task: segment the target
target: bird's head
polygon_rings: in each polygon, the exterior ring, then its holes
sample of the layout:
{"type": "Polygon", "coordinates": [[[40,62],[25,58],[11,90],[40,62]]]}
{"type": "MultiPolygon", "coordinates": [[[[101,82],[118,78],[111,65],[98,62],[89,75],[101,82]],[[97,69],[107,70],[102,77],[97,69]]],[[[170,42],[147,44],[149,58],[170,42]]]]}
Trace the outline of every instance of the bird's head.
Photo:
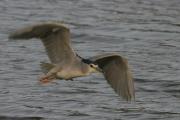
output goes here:
{"type": "Polygon", "coordinates": [[[91,69],[92,72],[102,72],[102,69],[97,65],[99,64],[91,63],[89,65],[91,69]]]}
{"type": "Polygon", "coordinates": [[[102,70],[99,66],[99,65],[88,59],[84,59],[83,57],[82,62],[83,62],[89,65],[90,71],[93,72],[102,72],[102,70]]]}

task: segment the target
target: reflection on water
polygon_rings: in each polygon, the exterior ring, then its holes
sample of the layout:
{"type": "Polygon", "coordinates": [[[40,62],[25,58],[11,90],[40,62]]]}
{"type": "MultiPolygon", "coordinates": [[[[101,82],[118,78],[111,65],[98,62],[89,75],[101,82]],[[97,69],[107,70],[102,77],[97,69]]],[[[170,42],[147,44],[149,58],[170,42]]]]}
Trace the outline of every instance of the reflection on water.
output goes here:
{"type": "Polygon", "coordinates": [[[120,120],[129,119],[140,120],[149,119],[178,120],[180,117],[180,83],[179,79],[180,69],[180,44],[179,40],[180,36],[180,25],[179,21],[180,17],[180,0],[97,0],[46,0],[42,1],[38,0],[32,0],[29,2],[22,0],[1,0],[0,3],[0,39],[0,93],[0,119],[7,120],[54,120],[65,119],[82,120],[86,119],[91,120],[102,120],[107,119],[120,120]],[[48,20],[61,20],[68,24],[71,29],[73,46],[80,55],[85,57],[94,55],[103,52],[118,52],[127,57],[134,72],[136,93],[136,102],[128,103],[122,100],[116,95],[100,74],[75,79],[75,81],[57,81],[46,86],[39,85],[37,80],[41,72],[39,65],[39,61],[48,61],[43,47],[39,40],[33,39],[34,40],[14,41],[8,40],[8,34],[16,29],[25,25],[48,20]]]}

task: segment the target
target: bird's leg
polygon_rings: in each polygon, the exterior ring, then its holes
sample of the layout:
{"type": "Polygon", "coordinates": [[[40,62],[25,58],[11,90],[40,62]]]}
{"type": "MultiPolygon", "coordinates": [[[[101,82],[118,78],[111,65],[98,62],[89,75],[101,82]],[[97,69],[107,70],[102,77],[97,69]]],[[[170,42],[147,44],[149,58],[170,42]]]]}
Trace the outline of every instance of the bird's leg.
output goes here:
{"type": "Polygon", "coordinates": [[[41,77],[40,78],[39,82],[40,80],[40,83],[45,84],[49,83],[55,79],[55,75],[53,74],[51,75],[44,75],[41,77]]]}
{"type": "Polygon", "coordinates": [[[42,76],[39,81],[41,82],[39,83],[45,84],[49,83],[54,80],[57,76],[58,75],[56,75],[59,70],[59,67],[55,67],[50,70],[49,71],[49,72],[42,76]]]}

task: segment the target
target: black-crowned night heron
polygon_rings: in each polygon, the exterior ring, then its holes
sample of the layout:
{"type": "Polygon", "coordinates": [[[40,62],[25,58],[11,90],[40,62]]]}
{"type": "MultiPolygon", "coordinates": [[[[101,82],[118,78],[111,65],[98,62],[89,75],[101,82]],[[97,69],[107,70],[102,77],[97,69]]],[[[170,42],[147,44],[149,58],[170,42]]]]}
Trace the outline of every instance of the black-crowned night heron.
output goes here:
{"type": "Polygon", "coordinates": [[[55,79],[60,79],[71,80],[76,77],[85,76],[91,74],[89,73],[99,72],[103,73],[104,76],[107,81],[115,91],[118,94],[127,100],[131,100],[134,99],[135,95],[134,90],[134,85],[131,72],[130,71],[128,67],[128,63],[126,59],[123,57],[115,53],[107,53],[100,55],[95,56],[87,59],[85,59],[81,57],[77,54],[74,51],[71,46],[70,37],[70,29],[60,22],[44,22],[46,23],[42,23],[23,28],[12,33],[9,37],[13,39],[21,39],[40,38],[45,47],[46,50],[51,63],[44,63],[44,62],[40,64],[42,69],[45,74],[40,80],[41,83],[47,83],[55,79]]]}

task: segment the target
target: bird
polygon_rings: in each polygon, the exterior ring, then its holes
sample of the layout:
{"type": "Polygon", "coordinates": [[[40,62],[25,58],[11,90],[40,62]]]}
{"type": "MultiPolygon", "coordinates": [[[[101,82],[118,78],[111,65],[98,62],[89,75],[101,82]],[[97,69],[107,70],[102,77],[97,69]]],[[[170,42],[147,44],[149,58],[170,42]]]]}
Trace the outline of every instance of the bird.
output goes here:
{"type": "Polygon", "coordinates": [[[51,62],[40,62],[40,66],[44,74],[41,76],[39,81],[43,84],[49,83],[55,79],[64,80],[73,80],[74,78],[86,76],[92,73],[102,73],[104,77],[117,94],[127,101],[131,101],[135,99],[135,93],[133,76],[128,63],[127,59],[118,53],[104,53],[93,56],[88,58],[84,58],[79,55],[75,51],[72,47],[71,43],[70,28],[65,24],[59,21],[46,21],[20,28],[14,31],[9,34],[9,39],[15,39],[13,40],[22,39],[31,39],[33,38],[40,39],[42,42],[49,58],[51,62]]]}

